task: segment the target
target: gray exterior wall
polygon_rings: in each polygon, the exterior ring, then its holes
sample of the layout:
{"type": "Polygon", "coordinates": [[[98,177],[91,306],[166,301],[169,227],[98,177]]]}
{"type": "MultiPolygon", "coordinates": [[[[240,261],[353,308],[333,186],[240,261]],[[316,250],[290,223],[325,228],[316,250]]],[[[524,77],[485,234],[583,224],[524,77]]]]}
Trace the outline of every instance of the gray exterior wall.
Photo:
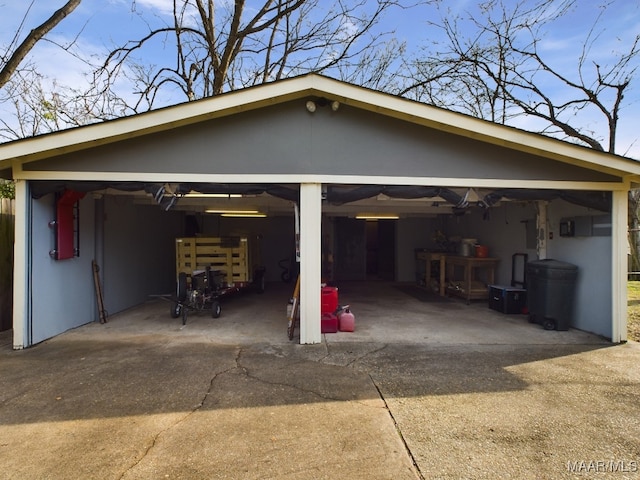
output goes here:
{"type": "Polygon", "coordinates": [[[96,304],[91,261],[94,254],[94,215],[93,200],[89,194],[80,203],[80,257],[57,261],[50,258],[49,253],[55,246],[54,231],[47,225],[55,216],[55,200],[52,194],[37,200],[32,200],[31,232],[32,230],[30,283],[31,287],[31,343],[35,344],[72,328],[95,321],[96,304]]]}
{"type": "Polygon", "coordinates": [[[363,175],[416,177],[590,181],[620,181],[615,177],[433,130],[410,123],[344,106],[336,112],[320,107],[314,115],[307,112],[301,100],[146,136],[59,157],[24,165],[24,170],[108,172],[144,172],[244,174],[302,174],[363,175]]]}

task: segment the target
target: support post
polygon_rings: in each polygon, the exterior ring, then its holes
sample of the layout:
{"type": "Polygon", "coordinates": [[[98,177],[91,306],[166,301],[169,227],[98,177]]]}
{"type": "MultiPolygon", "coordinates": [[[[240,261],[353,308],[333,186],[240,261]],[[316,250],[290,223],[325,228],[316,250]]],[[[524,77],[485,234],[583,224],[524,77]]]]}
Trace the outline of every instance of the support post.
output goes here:
{"type": "Polygon", "coordinates": [[[322,339],[321,332],[321,231],[322,198],[321,183],[302,183],[300,189],[300,310],[300,344],[307,344],[320,343],[322,339]]]}
{"type": "Polygon", "coordinates": [[[13,301],[13,349],[20,350],[30,345],[29,326],[30,322],[29,299],[31,294],[29,278],[30,268],[30,240],[29,236],[30,202],[27,180],[15,180],[15,229],[14,252],[14,278],[13,301]]]}
{"type": "Polygon", "coordinates": [[[612,196],[612,231],[611,235],[612,247],[612,291],[611,295],[612,301],[611,319],[612,323],[612,342],[617,343],[627,341],[627,291],[628,261],[627,257],[628,247],[628,191],[613,191],[612,196]]]}

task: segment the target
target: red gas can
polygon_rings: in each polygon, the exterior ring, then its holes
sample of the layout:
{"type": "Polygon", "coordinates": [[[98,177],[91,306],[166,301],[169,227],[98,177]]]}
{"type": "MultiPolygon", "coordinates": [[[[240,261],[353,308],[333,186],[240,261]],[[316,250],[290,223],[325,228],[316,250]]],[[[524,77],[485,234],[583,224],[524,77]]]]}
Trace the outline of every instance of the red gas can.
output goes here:
{"type": "Polygon", "coordinates": [[[338,323],[339,323],[338,327],[340,331],[345,332],[353,332],[355,328],[355,317],[353,313],[351,313],[348,306],[343,312],[339,314],[338,319],[338,323]]]}
{"type": "Polygon", "coordinates": [[[337,310],[338,304],[338,291],[337,287],[332,287],[326,286],[322,287],[321,294],[321,314],[325,314],[329,313],[333,314],[337,310]]]}

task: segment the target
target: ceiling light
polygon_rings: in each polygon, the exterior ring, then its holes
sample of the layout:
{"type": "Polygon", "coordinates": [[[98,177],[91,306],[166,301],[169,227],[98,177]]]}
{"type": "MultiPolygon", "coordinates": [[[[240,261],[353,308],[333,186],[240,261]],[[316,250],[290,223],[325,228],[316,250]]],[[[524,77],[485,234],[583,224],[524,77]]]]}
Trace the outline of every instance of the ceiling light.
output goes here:
{"type": "Polygon", "coordinates": [[[395,214],[359,214],[354,218],[358,219],[371,220],[395,220],[399,219],[399,216],[395,214]]]}
{"type": "Polygon", "coordinates": [[[236,194],[214,193],[207,193],[191,192],[184,195],[184,198],[242,198],[242,194],[236,194]]]}
{"type": "Polygon", "coordinates": [[[267,215],[264,213],[225,213],[220,215],[223,217],[227,217],[246,218],[265,218],[267,215]]]}
{"type": "Polygon", "coordinates": [[[244,210],[222,209],[207,209],[206,208],[205,213],[218,214],[256,214],[261,213],[257,210],[244,210]]]}

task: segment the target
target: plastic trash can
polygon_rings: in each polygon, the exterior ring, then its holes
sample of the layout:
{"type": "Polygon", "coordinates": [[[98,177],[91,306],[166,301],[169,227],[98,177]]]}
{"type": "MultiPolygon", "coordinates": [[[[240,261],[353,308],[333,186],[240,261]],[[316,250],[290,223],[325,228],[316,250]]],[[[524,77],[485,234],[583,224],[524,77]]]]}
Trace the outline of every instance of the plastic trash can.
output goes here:
{"type": "Polygon", "coordinates": [[[529,311],[529,321],[533,323],[539,323],[547,330],[568,330],[572,326],[575,307],[575,296],[578,272],[578,267],[572,264],[552,259],[546,259],[528,262],[526,267],[527,289],[527,307],[529,311]]]}

